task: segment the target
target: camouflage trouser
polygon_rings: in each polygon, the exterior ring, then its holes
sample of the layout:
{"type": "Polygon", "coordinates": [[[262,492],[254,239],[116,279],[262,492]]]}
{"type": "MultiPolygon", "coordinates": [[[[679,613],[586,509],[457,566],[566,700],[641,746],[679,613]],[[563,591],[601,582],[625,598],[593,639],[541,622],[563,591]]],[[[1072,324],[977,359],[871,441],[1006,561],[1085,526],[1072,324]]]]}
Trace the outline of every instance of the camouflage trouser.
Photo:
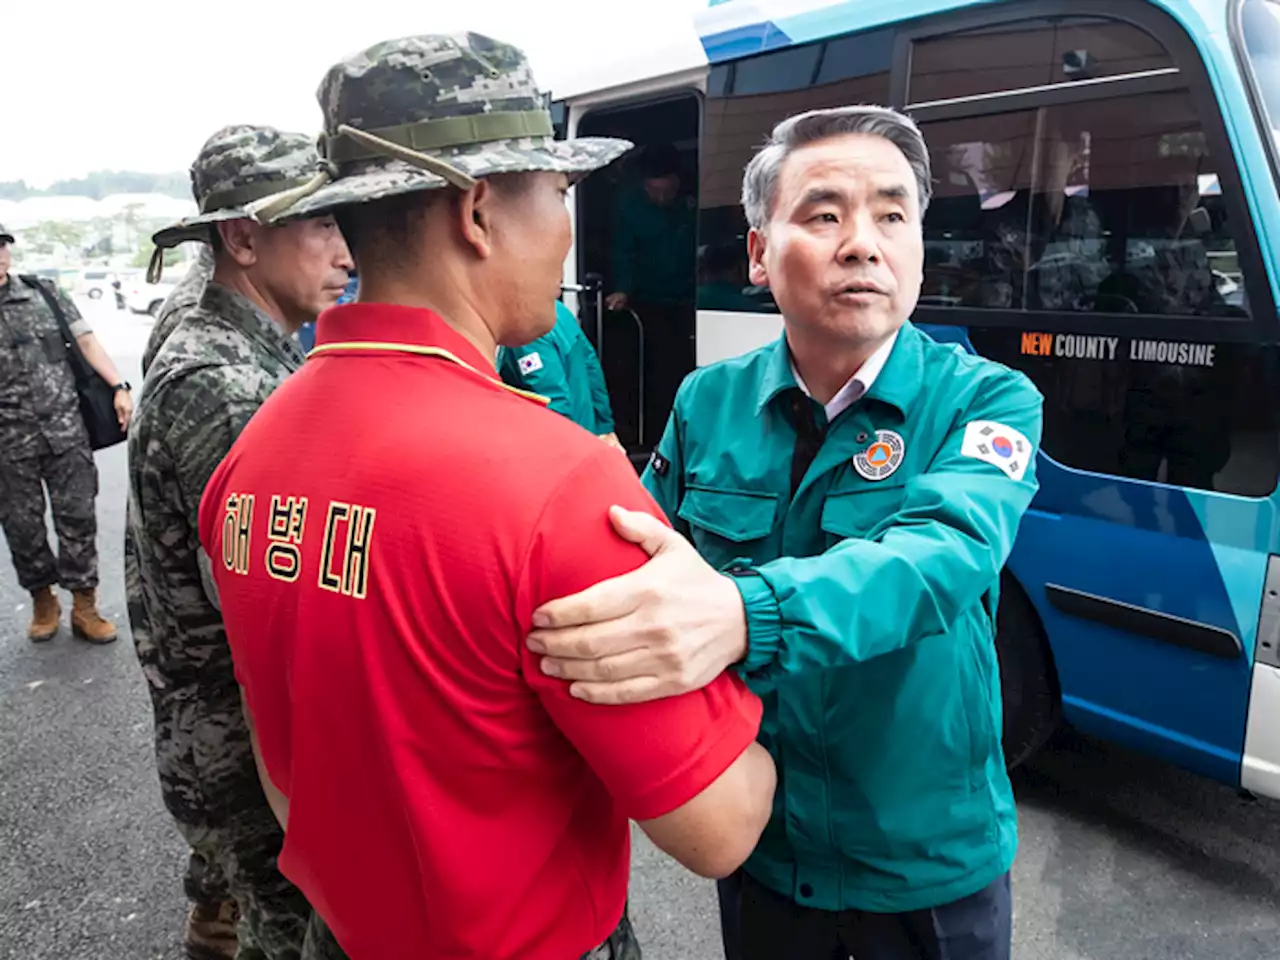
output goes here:
{"type": "Polygon", "coordinates": [[[21,587],[32,592],[58,583],[68,590],[94,589],[98,582],[95,499],[98,492],[98,474],[91,449],[87,445],[59,454],[49,452],[36,457],[12,461],[0,460],[0,519],[21,587]],[[59,546],[57,559],[50,549],[45,522],[46,486],[59,546]]]}
{"type": "Polygon", "coordinates": [[[196,904],[216,905],[233,899],[225,873],[216,861],[212,861],[201,852],[193,848],[189,852],[187,865],[183,880],[185,893],[189,900],[196,904]]]}
{"type": "MultiPolygon", "coordinates": [[[[605,942],[583,955],[582,960],[642,960],[641,948],[629,921],[629,903],[625,909],[623,917],[616,929],[605,942]]],[[[313,913],[308,932],[308,949],[304,954],[303,960],[345,960],[345,956],[318,914],[313,913]]]]}
{"type": "Polygon", "coordinates": [[[174,697],[156,705],[156,741],[157,763],[164,800],[196,858],[188,863],[187,896],[208,885],[217,890],[219,873],[241,910],[238,960],[321,960],[343,956],[324,928],[308,933],[313,913],[304,896],[279,871],[277,862],[284,836],[271,811],[259,781],[237,691],[210,696],[187,691],[185,697],[174,697]],[[213,872],[202,872],[201,865],[212,867],[213,872]]]}
{"type": "Polygon", "coordinates": [[[629,902],[624,909],[624,914],[617,928],[604,943],[585,954],[581,960],[642,960],[641,948],[629,919],[629,902]]]}

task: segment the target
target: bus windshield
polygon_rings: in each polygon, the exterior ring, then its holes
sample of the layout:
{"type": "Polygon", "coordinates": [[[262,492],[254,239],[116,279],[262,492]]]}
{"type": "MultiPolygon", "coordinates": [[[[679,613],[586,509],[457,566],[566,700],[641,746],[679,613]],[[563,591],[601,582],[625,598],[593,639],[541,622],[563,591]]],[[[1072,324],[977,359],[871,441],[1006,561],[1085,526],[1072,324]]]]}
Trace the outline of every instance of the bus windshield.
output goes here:
{"type": "Polygon", "coordinates": [[[1278,150],[1280,150],[1280,0],[1245,0],[1242,16],[1243,40],[1257,89],[1261,97],[1263,110],[1278,150]]]}

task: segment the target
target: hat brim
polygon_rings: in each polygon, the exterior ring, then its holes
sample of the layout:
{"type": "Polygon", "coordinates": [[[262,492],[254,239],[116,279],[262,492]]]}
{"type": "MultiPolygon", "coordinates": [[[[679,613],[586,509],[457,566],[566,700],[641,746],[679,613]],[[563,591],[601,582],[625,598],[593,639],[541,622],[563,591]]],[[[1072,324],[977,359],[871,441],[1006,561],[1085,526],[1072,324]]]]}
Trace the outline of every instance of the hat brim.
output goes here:
{"type": "Polygon", "coordinates": [[[161,229],[152,236],[153,245],[162,248],[169,248],[185,242],[194,241],[211,242],[210,230],[214,224],[225,221],[248,218],[249,214],[241,207],[222,209],[184,219],[161,229]]]}
{"type": "MultiPolygon", "coordinates": [[[[499,174],[538,172],[565,173],[574,182],[610,164],[635,146],[631,141],[611,138],[582,138],[564,141],[547,138],[530,138],[487,143],[429,152],[476,179],[499,174]]],[[[329,213],[341,207],[373,201],[401,194],[442,188],[448,184],[443,178],[404,161],[378,158],[350,164],[340,177],[298,202],[277,218],[278,222],[329,213]]]]}

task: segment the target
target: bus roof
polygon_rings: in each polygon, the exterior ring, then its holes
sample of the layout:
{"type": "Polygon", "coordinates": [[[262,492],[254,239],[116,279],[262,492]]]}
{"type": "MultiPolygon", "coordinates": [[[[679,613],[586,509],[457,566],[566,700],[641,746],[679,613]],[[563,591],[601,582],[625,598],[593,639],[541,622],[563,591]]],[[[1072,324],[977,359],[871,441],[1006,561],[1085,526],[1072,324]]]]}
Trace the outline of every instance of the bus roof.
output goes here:
{"type": "Polygon", "coordinates": [[[707,9],[695,15],[697,32],[710,62],[715,63],[769,50],[936,13],[989,4],[1000,0],[895,0],[891,4],[880,0],[787,0],[711,0],[707,9]]]}
{"type": "MultiPolygon", "coordinates": [[[[709,6],[695,15],[696,30],[711,64],[770,50],[941,13],[1002,3],[1015,3],[1019,0],[834,0],[709,0],[709,6]]],[[[1222,23],[1222,13],[1229,0],[1147,0],[1152,4],[1175,14],[1190,8],[1200,14],[1206,23],[1222,23]]]]}
{"type": "MultiPolygon", "coordinates": [[[[552,92],[556,100],[567,100],[650,79],[664,77],[755,54],[957,10],[1006,4],[1015,5],[1023,0],[805,0],[708,0],[708,6],[687,19],[678,16],[659,25],[648,24],[647,36],[637,37],[632,29],[616,31],[631,38],[624,51],[610,43],[591,51],[597,55],[577,58],[570,69],[562,69],[552,92]]],[[[1225,33],[1225,9],[1231,0],[1145,0],[1185,23],[1195,23],[1212,34],[1225,33]]],[[[1214,40],[1225,44],[1225,37],[1215,36],[1214,40]]]]}

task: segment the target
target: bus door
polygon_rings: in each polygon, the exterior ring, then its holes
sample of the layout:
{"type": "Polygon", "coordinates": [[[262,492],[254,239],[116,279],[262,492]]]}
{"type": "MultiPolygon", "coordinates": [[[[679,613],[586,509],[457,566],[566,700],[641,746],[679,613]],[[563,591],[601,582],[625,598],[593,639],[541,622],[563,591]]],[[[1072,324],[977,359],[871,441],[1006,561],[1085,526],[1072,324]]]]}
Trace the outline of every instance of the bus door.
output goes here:
{"type": "Polygon", "coordinates": [[[600,286],[603,318],[590,317],[597,299],[593,292],[583,303],[584,328],[599,352],[613,408],[616,435],[640,466],[664,431],[678,385],[695,366],[695,288],[700,104],[697,95],[689,93],[620,106],[593,109],[579,120],[576,137],[623,137],[637,146],[618,162],[584,180],[577,188],[577,275],[583,287],[600,286]]]}

